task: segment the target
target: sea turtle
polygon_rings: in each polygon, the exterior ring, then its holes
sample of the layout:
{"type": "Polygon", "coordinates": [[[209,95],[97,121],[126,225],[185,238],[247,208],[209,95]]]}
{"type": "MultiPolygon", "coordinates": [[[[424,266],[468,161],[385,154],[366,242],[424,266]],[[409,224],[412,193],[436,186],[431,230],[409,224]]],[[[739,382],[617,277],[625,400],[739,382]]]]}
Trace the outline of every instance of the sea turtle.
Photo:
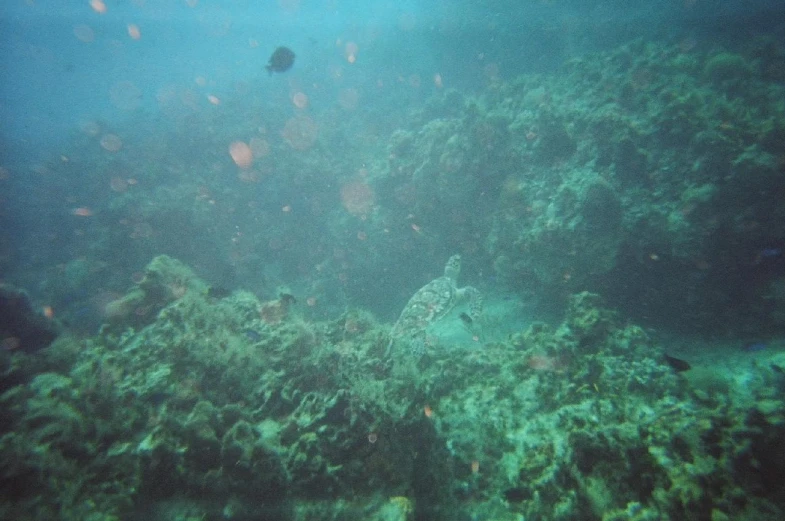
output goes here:
{"type": "Polygon", "coordinates": [[[461,256],[456,254],[450,257],[444,269],[444,275],[431,281],[421,288],[411,297],[391,331],[388,352],[395,341],[402,339],[408,340],[411,348],[416,351],[422,351],[425,345],[426,328],[446,315],[458,304],[468,301],[469,311],[468,315],[462,314],[464,321],[474,325],[482,312],[483,299],[480,293],[476,288],[469,286],[457,288],[457,280],[461,267],[461,256]]]}

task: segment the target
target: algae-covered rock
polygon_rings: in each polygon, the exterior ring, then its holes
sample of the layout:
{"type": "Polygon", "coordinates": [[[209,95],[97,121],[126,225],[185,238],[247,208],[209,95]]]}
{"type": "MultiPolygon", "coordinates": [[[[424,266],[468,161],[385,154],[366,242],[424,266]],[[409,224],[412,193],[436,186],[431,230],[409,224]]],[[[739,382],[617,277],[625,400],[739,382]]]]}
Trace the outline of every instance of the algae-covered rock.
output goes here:
{"type": "Polygon", "coordinates": [[[105,308],[105,312],[109,326],[113,329],[118,329],[124,327],[140,327],[151,322],[159,311],[168,304],[184,297],[189,294],[205,295],[208,290],[208,286],[194,274],[192,270],[181,262],[166,255],[161,255],[156,257],[146,266],[142,276],[137,284],[124,296],[107,304],[105,308]]]}
{"type": "Polygon", "coordinates": [[[606,308],[602,299],[599,295],[587,292],[581,292],[570,297],[568,303],[565,324],[574,335],[582,342],[596,340],[608,334],[614,326],[615,318],[615,313],[606,308]]]}
{"type": "MultiPolygon", "coordinates": [[[[63,510],[72,517],[88,515],[80,506],[91,500],[107,513],[124,519],[141,511],[164,512],[177,501],[184,502],[170,512],[244,519],[259,517],[304,520],[355,518],[401,521],[424,518],[442,521],[474,516],[508,521],[541,517],[567,520],[591,512],[592,519],[650,519],[650,512],[674,511],[682,519],[707,519],[716,512],[746,512],[737,491],[752,493],[732,477],[739,474],[757,490],[763,490],[756,464],[777,475],[781,465],[763,455],[774,452],[782,429],[781,401],[768,392],[742,403],[695,402],[683,378],[664,363],[662,351],[639,326],[624,325],[596,293],[583,292],[570,297],[565,321],[556,328],[538,322],[508,339],[470,348],[443,345],[421,358],[385,357],[387,333],[370,315],[352,309],[328,323],[311,323],[295,315],[272,325],[261,319],[257,298],[237,291],[219,300],[196,292],[168,302],[144,328],[118,334],[108,331],[84,344],[71,372],[39,374],[28,386],[18,386],[1,396],[9,429],[0,439],[1,483],[16,494],[3,500],[14,508],[0,513],[44,512],[37,519],[50,519],[67,497],[76,498],[63,510]],[[84,478],[76,492],[69,486],[75,474],[84,478]]],[[[774,371],[760,382],[773,382],[774,371]]]]}
{"type": "Polygon", "coordinates": [[[742,56],[735,53],[723,52],[715,55],[706,61],[703,71],[704,76],[708,79],[715,82],[721,82],[731,80],[740,80],[748,78],[752,70],[748,61],[742,56]]]}

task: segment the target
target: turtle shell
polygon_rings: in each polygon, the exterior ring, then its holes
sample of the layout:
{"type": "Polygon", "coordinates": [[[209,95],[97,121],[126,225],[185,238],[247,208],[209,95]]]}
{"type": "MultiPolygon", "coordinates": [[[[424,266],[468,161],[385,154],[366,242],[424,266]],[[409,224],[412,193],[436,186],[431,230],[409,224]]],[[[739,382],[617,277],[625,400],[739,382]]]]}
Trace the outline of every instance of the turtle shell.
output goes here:
{"type": "Polygon", "coordinates": [[[395,326],[394,335],[399,336],[406,334],[413,334],[424,329],[429,325],[443,317],[454,307],[456,300],[456,288],[454,282],[451,278],[443,276],[433,280],[418,290],[411,298],[402,312],[395,326]]]}

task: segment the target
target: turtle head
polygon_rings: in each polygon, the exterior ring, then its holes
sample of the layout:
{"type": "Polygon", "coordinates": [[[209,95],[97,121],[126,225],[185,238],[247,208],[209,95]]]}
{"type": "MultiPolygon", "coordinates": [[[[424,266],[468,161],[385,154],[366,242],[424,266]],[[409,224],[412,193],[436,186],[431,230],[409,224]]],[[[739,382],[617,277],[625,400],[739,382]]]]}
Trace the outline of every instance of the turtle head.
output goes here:
{"type": "Polygon", "coordinates": [[[458,254],[454,254],[456,255],[451,256],[445,266],[444,276],[451,279],[456,280],[460,272],[461,266],[461,256],[458,254]]]}

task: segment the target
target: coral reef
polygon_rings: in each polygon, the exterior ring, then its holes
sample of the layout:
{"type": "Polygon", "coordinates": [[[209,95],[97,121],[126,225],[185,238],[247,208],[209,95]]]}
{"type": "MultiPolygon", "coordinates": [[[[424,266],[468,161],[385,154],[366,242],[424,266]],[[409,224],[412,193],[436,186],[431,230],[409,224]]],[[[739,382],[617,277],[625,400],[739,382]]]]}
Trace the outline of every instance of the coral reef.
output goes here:
{"type": "Polygon", "coordinates": [[[782,515],[782,458],[771,458],[783,433],[782,360],[775,356],[755,381],[747,381],[743,400],[708,383],[691,382],[664,362],[662,351],[642,328],[624,323],[593,293],[571,295],[564,322],[556,328],[538,323],[499,342],[462,346],[436,342],[420,358],[401,348],[386,355],[389,331],[365,311],[349,310],[333,321],[306,321],[296,303],[277,322],[263,320],[264,303],[240,290],[222,298],[211,297],[186,266],[168,257],[152,260],[139,284],[128,292],[155,304],[156,312],[144,324],[128,313],[90,340],[63,338],[37,356],[29,383],[12,387],[0,396],[3,411],[0,441],[0,517],[8,519],[184,519],[289,520],[368,519],[380,521],[449,520],[470,516],[503,520],[530,518],[606,520],[629,519],[779,519],[782,515]]]}

